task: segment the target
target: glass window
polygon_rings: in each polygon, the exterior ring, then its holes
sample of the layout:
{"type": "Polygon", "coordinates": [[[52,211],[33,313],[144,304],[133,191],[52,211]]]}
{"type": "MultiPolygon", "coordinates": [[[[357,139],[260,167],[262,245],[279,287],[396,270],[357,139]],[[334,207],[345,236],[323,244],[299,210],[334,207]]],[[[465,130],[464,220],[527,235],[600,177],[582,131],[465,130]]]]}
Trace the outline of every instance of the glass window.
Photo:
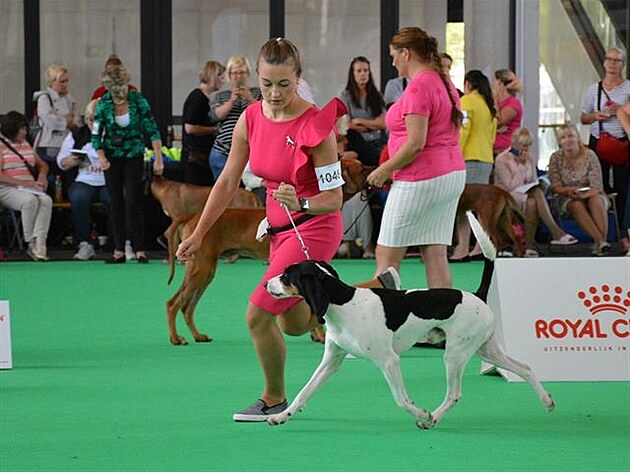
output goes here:
{"type": "Polygon", "coordinates": [[[125,0],[40,0],[41,58],[41,87],[46,88],[45,70],[48,66],[55,63],[68,67],[70,71],[70,83],[69,92],[76,99],[79,110],[83,110],[93,92],[100,84],[100,76],[109,55],[115,53],[119,56],[131,74],[131,82],[139,87],[140,81],[140,2],[125,0]]]}
{"type": "Polygon", "coordinates": [[[255,60],[262,44],[269,38],[269,17],[268,2],[256,0],[235,0],[228,2],[210,2],[202,0],[172,0],[173,20],[173,111],[173,115],[180,116],[185,99],[191,90],[198,85],[198,73],[202,65],[209,60],[216,60],[225,65],[230,56],[241,55],[249,58],[252,68],[250,85],[256,85],[255,60]]]}
{"type": "Polygon", "coordinates": [[[369,59],[376,86],[380,89],[380,3],[368,0],[349,0],[341,2],[326,0],[315,2],[308,0],[286,0],[285,6],[286,26],[286,37],[296,43],[303,55],[305,66],[303,77],[308,83],[319,106],[323,105],[333,97],[337,96],[344,90],[347,80],[350,61],[357,56],[364,56],[369,59]]]}
{"type": "Polygon", "coordinates": [[[23,7],[22,2],[16,2],[12,0],[0,0],[0,9],[3,13],[0,17],[0,32],[5,31],[0,36],[0,45],[2,61],[2,69],[0,75],[0,114],[13,110],[24,111],[24,87],[18,87],[14,84],[24,84],[24,48],[23,7]]]}

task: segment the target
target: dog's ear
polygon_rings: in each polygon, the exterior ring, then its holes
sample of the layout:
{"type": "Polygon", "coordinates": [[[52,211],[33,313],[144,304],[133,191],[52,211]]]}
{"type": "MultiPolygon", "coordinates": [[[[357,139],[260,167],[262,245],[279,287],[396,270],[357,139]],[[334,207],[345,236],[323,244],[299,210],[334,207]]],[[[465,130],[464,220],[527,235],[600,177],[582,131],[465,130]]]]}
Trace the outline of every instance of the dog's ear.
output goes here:
{"type": "Polygon", "coordinates": [[[296,285],[300,294],[304,297],[304,299],[316,316],[320,324],[325,324],[324,316],[328,308],[330,301],[327,293],[324,289],[322,277],[318,274],[308,273],[309,274],[304,274],[296,281],[296,285]]]}
{"type": "MultiPolygon", "coordinates": [[[[339,276],[335,269],[328,263],[324,261],[315,261],[316,266],[318,266],[321,268],[325,269],[329,274],[338,279],[339,279],[339,276]]],[[[322,276],[328,275],[322,272],[321,273],[322,276]]]]}

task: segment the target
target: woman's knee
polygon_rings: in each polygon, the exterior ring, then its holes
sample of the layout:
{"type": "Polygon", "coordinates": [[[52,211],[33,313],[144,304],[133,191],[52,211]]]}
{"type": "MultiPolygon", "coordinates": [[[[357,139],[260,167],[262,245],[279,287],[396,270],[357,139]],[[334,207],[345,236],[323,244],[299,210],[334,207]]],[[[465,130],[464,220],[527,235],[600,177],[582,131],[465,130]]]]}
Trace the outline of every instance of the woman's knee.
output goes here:
{"type": "Polygon", "coordinates": [[[264,330],[272,323],[275,323],[274,315],[266,311],[255,305],[250,303],[246,311],[246,323],[248,330],[252,333],[257,331],[264,330]]]}

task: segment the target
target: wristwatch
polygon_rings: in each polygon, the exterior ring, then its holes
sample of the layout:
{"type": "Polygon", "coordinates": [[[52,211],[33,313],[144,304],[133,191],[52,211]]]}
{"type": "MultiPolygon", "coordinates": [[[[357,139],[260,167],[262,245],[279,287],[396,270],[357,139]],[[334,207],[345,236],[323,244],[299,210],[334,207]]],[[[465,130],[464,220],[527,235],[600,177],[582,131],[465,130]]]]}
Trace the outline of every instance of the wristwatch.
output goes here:
{"type": "Polygon", "coordinates": [[[308,199],[304,198],[299,198],[300,207],[298,211],[300,213],[306,213],[309,209],[309,203],[308,199]]]}

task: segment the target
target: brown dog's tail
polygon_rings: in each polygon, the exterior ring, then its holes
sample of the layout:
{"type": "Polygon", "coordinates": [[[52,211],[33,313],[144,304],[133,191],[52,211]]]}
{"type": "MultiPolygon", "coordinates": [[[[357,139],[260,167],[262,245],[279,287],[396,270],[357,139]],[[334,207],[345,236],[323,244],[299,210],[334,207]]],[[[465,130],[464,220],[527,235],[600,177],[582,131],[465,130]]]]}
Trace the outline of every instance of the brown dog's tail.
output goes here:
{"type": "Polygon", "coordinates": [[[168,259],[170,267],[170,272],[167,284],[171,283],[174,276],[175,264],[175,256],[177,248],[181,240],[182,229],[186,223],[196,215],[192,214],[187,214],[172,222],[171,224],[164,233],[165,236],[168,242],[168,259]]]}

